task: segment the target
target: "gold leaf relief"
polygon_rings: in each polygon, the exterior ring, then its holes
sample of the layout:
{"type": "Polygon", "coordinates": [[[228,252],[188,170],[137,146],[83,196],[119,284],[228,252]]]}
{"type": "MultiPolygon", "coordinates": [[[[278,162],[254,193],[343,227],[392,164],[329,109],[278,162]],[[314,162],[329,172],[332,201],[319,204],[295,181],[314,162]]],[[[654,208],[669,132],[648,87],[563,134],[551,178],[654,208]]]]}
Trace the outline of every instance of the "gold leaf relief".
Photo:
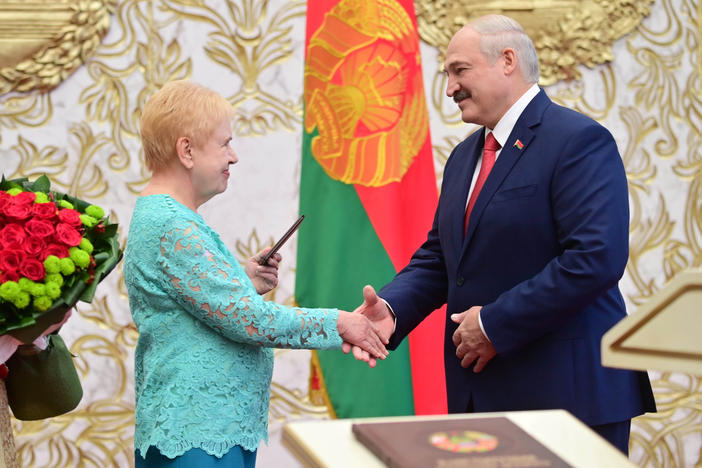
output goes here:
{"type": "Polygon", "coordinates": [[[234,131],[237,136],[264,135],[279,129],[297,131],[302,115],[302,103],[301,96],[290,99],[287,90],[275,90],[275,86],[265,87],[261,85],[262,75],[277,66],[289,61],[293,53],[291,34],[293,20],[305,15],[305,2],[299,1],[288,2],[275,11],[269,12],[269,1],[245,0],[241,2],[226,0],[226,8],[215,9],[202,2],[191,2],[180,0],[164,1],[164,7],[181,18],[206,23],[215,29],[208,35],[208,41],[204,50],[209,58],[239,78],[238,92],[228,98],[235,109],[234,131]],[[229,21],[225,19],[222,9],[227,13],[229,21]]]}
{"type": "Polygon", "coordinates": [[[39,150],[37,146],[20,135],[18,138],[18,144],[11,148],[19,158],[19,163],[14,173],[5,174],[6,178],[28,177],[32,180],[43,174],[55,179],[66,171],[68,157],[66,153],[53,146],[47,146],[39,150]]]}
{"type": "Polygon", "coordinates": [[[555,85],[545,89],[553,101],[587,115],[596,120],[602,120],[606,118],[615,105],[617,96],[616,97],[617,81],[611,64],[606,64],[598,69],[598,73],[590,77],[592,81],[588,81],[587,90],[584,82],[576,80],[555,85]],[[591,86],[598,90],[594,97],[598,102],[593,102],[592,98],[588,99],[586,92],[591,86]],[[593,81],[596,79],[600,81],[593,81]]]}
{"type": "Polygon", "coordinates": [[[695,263],[695,256],[689,244],[674,239],[670,239],[665,242],[663,253],[663,271],[666,283],[679,273],[686,270],[695,263]]]}
{"type": "Polygon", "coordinates": [[[656,26],[650,26],[646,23],[643,23],[638,26],[636,33],[646,40],[646,42],[653,46],[669,47],[680,40],[684,28],[681,16],[686,15],[692,24],[696,23],[696,16],[695,12],[696,8],[686,1],[677,1],[675,6],[671,0],[656,0],[656,17],[658,21],[650,23],[656,26]]]}
{"type": "Polygon", "coordinates": [[[630,49],[631,54],[643,68],[643,72],[629,83],[629,88],[635,90],[635,101],[638,107],[651,111],[654,107],[661,110],[660,126],[666,137],[656,142],[655,147],[660,156],[672,156],[678,148],[678,127],[672,122],[673,118],[680,118],[683,114],[681,102],[681,93],[675,77],[681,66],[682,52],[672,53],[665,55],[645,47],[637,49],[630,49]]]}
{"type": "Polygon", "coordinates": [[[505,0],[456,2],[445,0],[414,0],[420,36],[428,43],[438,48],[443,53],[450,38],[459,28],[470,20],[489,13],[501,13],[516,18],[533,39],[538,53],[541,70],[540,84],[546,86],[562,80],[580,79],[579,65],[585,65],[591,68],[595,66],[612,60],[611,46],[615,40],[633,30],[649,12],[653,0],[602,0],[519,2],[505,0]]]}
{"type": "MultiPolygon", "coordinates": [[[[638,455],[634,460],[638,466],[675,467],[692,466],[686,460],[686,442],[699,445],[698,437],[702,427],[702,380],[698,377],[682,374],[662,373],[651,380],[656,399],[658,413],[649,413],[633,420],[630,442],[631,453],[638,455]]],[[[700,458],[693,466],[699,466],[700,458]]]]}
{"type": "Polygon", "coordinates": [[[645,143],[645,138],[658,127],[655,117],[644,117],[638,108],[629,106],[622,106],[620,109],[620,117],[627,127],[628,142],[621,154],[624,165],[626,170],[629,183],[636,186],[641,190],[647,191],[646,186],[652,182],[656,175],[656,168],[652,164],[652,159],[645,143]]]}
{"type": "Polygon", "coordinates": [[[329,415],[326,406],[319,406],[312,403],[309,397],[309,392],[296,389],[287,388],[275,382],[272,382],[269,412],[269,420],[276,421],[282,423],[287,422],[292,419],[299,419],[304,417],[306,419],[329,419],[329,415]]]}
{"type": "Polygon", "coordinates": [[[645,262],[645,255],[663,244],[670,236],[675,222],[671,220],[663,195],[659,194],[657,206],[651,217],[642,219],[638,224],[630,226],[629,259],[626,270],[637,289],[637,294],[629,295],[630,300],[635,304],[640,304],[656,292],[659,287],[655,282],[655,278],[648,278],[643,274],[641,265],[645,262]]]}
{"type": "Polygon", "coordinates": [[[702,266],[702,173],[699,173],[690,185],[685,208],[685,213],[683,222],[686,236],[694,257],[692,261],[694,266],[702,266]]]}
{"type": "Polygon", "coordinates": [[[60,2],[41,0],[15,1],[5,0],[3,9],[0,13],[0,22],[8,25],[9,33],[0,37],[3,53],[0,58],[0,95],[12,91],[25,92],[35,90],[48,90],[56,86],[91,56],[106,33],[109,26],[109,14],[115,10],[116,0],[104,0],[60,2]]]}
{"type": "Polygon", "coordinates": [[[688,78],[685,88],[682,95],[682,107],[684,110],[684,117],[688,125],[689,130],[695,133],[697,140],[695,143],[699,144],[699,140],[702,136],[702,84],[700,81],[700,74],[698,68],[688,78]]]}
{"type": "Polygon", "coordinates": [[[100,162],[96,160],[105,146],[111,142],[103,133],[95,135],[92,128],[84,121],[73,126],[70,130],[70,134],[78,139],[78,159],[70,176],[69,182],[55,181],[59,185],[64,185],[68,193],[80,198],[95,200],[101,197],[107,192],[108,188],[100,162]]]}
{"type": "Polygon", "coordinates": [[[12,94],[3,96],[0,95],[0,144],[2,144],[2,127],[14,129],[24,127],[38,127],[47,123],[53,114],[52,102],[48,93],[30,93],[25,95],[16,95],[12,94]]]}

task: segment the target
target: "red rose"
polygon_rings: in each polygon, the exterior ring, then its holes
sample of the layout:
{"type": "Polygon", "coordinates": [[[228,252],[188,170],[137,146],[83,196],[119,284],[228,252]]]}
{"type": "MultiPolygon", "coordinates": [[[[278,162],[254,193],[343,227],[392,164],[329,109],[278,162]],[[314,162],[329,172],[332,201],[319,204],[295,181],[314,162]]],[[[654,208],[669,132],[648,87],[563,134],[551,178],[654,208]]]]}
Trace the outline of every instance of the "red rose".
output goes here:
{"type": "Polygon", "coordinates": [[[12,198],[12,202],[19,205],[31,205],[36,199],[36,194],[33,192],[20,192],[12,198]]]}
{"type": "Polygon", "coordinates": [[[49,220],[55,217],[57,213],[57,206],[52,203],[40,203],[32,205],[32,213],[36,218],[45,219],[49,220]]]}
{"type": "Polygon", "coordinates": [[[24,229],[21,225],[14,223],[7,225],[0,230],[0,245],[6,247],[4,248],[9,248],[10,244],[22,244],[26,238],[26,233],[24,229]]]}
{"type": "Polygon", "coordinates": [[[82,240],[82,236],[79,231],[78,231],[69,225],[65,223],[59,223],[56,227],[56,232],[55,236],[56,240],[69,246],[78,246],[82,240]]]}
{"type": "Polygon", "coordinates": [[[5,215],[9,218],[16,220],[24,220],[30,217],[32,210],[32,205],[30,204],[16,203],[13,199],[3,207],[3,211],[5,215]]]}
{"type": "Polygon", "coordinates": [[[0,191],[0,212],[4,211],[3,210],[3,208],[8,202],[11,197],[8,193],[4,191],[0,191]]]}
{"type": "Polygon", "coordinates": [[[71,209],[60,209],[58,214],[60,221],[72,227],[76,228],[81,227],[82,223],[80,219],[80,214],[78,211],[71,209]]]}
{"type": "Polygon", "coordinates": [[[51,236],[55,231],[53,224],[50,221],[38,219],[32,219],[27,222],[24,226],[24,230],[30,235],[39,237],[44,238],[51,236]]]}
{"type": "Polygon", "coordinates": [[[39,258],[43,262],[48,256],[53,255],[59,258],[64,258],[69,256],[68,248],[64,245],[54,243],[46,247],[41,253],[39,258]]]}
{"type": "Polygon", "coordinates": [[[0,284],[9,281],[15,281],[15,282],[19,281],[20,277],[20,275],[15,271],[3,271],[0,275],[0,284]]]}
{"type": "Polygon", "coordinates": [[[26,257],[20,266],[20,273],[27,278],[34,281],[38,281],[42,280],[45,276],[45,270],[43,264],[37,260],[32,258],[26,257]]]}
{"type": "Polygon", "coordinates": [[[41,252],[45,249],[46,245],[44,238],[37,236],[29,236],[25,241],[22,247],[26,253],[34,257],[38,256],[41,252]]]}
{"type": "Polygon", "coordinates": [[[26,256],[25,252],[21,250],[12,250],[6,249],[4,250],[0,250],[0,270],[5,271],[17,271],[26,256]]]}

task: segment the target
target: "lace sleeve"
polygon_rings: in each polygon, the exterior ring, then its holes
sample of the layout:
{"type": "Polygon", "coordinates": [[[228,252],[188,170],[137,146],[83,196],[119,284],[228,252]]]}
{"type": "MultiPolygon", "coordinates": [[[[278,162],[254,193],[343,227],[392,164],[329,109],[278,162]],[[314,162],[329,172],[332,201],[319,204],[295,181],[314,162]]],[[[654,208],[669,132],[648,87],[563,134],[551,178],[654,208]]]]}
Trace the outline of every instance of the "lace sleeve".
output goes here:
{"type": "Polygon", "coordinates": [[[160,261],[167,290],[187,311],[219,333],[234,341],[248,343],[254,343],[269,347],[302,348],[340,348],[341,342],[336,326],[338,311],[334,309],[318,309],[292,308],[266,301],[258,294],[239,263],[228,263],[211,237],[194,222],[189,221],[184,227],[175,227],[163,235],[160,242],[160,261]]]}

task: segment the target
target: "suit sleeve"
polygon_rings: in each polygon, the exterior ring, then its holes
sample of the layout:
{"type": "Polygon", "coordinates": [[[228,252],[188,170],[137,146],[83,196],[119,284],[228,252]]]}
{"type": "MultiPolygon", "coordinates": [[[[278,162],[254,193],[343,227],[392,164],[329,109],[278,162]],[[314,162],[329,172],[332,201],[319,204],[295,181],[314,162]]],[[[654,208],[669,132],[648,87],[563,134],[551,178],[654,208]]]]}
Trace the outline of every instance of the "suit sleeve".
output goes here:
{"type": "Polygon", "coordinates": [[[482,323],[489,338],[500,353],[517,349],[542,336],[557,329],[575,314],[594,302],[608,290],[616,285],[623,274],[628,258],[628,234],[629,216],[626,174],[614,140],[604,127],[592,121],[575,135],[569,135],[560,152],[551,180],[550,195],[554,226],[561,251],[536,275],[499,295],[495,301],[484,306],[481,312],[482,323]]]}
{"type": "MultiPolygon", "coordinates": [[[[386,300],[391,307],[396,316],[396,328],[394,334],[390,337],[389,349],[395,349],[405,337],[431,313],[446,303],[448,287],[448,280],[444,258],[439,236],[439,220],[444,194],[440,198],[431,229],[428,233],[426,241],[415,252],[407,266],[400,271],[391,282],[379,291],[379,296],[386,300]]],[[[450,168],[456,148],[445,166],[444,174],[451,174],[450,168]]]]}

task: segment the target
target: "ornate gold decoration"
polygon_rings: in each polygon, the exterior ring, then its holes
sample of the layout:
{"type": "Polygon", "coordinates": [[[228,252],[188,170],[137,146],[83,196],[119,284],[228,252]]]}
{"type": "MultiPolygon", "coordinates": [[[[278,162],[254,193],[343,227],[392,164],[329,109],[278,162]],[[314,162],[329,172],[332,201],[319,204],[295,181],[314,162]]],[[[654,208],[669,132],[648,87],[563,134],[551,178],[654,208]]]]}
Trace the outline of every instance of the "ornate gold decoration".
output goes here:
{"type": "Polygon", "coordinates": [[[302,113],[301,102],[290,98],[286,90],[263,84],[265,73],[290,60],[293,53],[290,22],[305,15],[305,1],[290,1],[274,12],[269,12],[270,0],[224,0],[217,8],[209,6],[202,0],[164,0],[163,7],[173,12],[180,19],[207,24],[215,30],[209,33],[204,52],[214,62],[223,67],[237,78],[233,84],[235,94],[228,98],[236,110],[234,121],[234,133],[239,136],[254,135],[263,135],[281,128],[290,131],[297,131],[302,113]]]}
{"type": "Polygon", "coordinates": [[[702,380],[698,377],[681,374],[664,373],[655,375],[652,381],[658,412],[644,415],[633,420],[630,441],[630,458],[637,466],[673,468],[687,466],[698,468],[702,465],[702,454],[699,449],[700,445],[700,434],[702,430],[702,380]],[[697,450],[691,461],[685,447],[696,447],[697,450]]]}
{"type": "Polygon", "coordinates": [[[74,0],[70,2],[58,2],[50,0],[4,0],[0,14],[0,65],[0,94],[16,91],[47,90],[56,86],[91,56],[98,46],[109,28],[109,15],[114,9],[116,0],[74,0]]]}
{"type": "Polygon", "coordinates": [[[307,133],[318,132],[311,144],[312,154],[330,177],[348,184],[379,186],[401,180],[424,142],[428,131],[428,116],[422,84],[418,40],[411,19],[402,6],[394,0],[342,0],[327,12],[321,26],[311,37],[306,54],[305,81],[305,129],[307,133]]]}
{"type": "Polygon", "coordinates": [[[448,0],[415,0],[415,5],[420,34],[423,40],[439,49],[443,53],[450,39],[459,28],[471,20],[489,13],[505,14],[517,20],[533,39],[538,53],[541,72],[540,84],[546,86],[562,80],[578,79],[581,75],[576,66],[585,65],[591,67],[613,60],[611,48],[614,41],[633,30],[650,11],[650,6],[654,0],[525,0],[521,1],[507,0],[452,2],[448,0]]]}

